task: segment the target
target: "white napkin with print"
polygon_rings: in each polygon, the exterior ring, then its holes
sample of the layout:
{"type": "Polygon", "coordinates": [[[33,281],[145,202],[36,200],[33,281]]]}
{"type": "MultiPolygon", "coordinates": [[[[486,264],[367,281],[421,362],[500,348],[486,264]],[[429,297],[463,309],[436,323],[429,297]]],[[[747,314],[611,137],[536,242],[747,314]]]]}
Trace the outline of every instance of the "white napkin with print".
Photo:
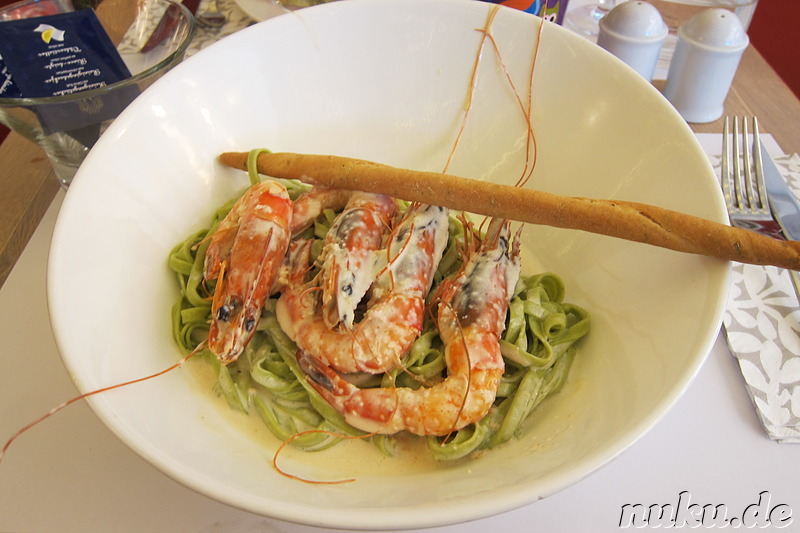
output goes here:
{"type": "MultiPolygon", "coordinates": [[[[729,347],[738,362],[756,410],[769,437],[780,442],[800,443],[800,306],[788,271],[784,269],[734,263],[730,295],[724,318],[724,327],[729,347]]],[[[762,140],[791,190],[800,198],[800,155],[784,155],[771,136],[762,134],[762,140]]],[[[721,135],[697,134],[718,175],[721,149],[721,135]]]]}

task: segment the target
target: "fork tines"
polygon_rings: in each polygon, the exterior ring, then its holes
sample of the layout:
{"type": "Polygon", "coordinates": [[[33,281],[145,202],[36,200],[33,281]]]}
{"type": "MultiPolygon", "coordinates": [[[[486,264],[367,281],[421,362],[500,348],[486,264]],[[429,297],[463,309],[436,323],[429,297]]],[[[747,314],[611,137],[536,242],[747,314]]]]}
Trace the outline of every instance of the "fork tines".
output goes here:
{"type": "Polygon", "coordinates": [[[746,118],[742,117],[740,130],[738,117],[733,117],[733,135],[730,131],[729,118],[725,116],[723,130],[723,142],[721,166],[721,183],[726,202],[729,206],[748,214],[755,215],[764,215],[769,213],[768,199],[761,166],[760,143],[760,137],[757,118],[753,116],[752,123],[752,136],[749,132],[746,118]],[[731,140],[733,147],[731,151],[731,140]]]}

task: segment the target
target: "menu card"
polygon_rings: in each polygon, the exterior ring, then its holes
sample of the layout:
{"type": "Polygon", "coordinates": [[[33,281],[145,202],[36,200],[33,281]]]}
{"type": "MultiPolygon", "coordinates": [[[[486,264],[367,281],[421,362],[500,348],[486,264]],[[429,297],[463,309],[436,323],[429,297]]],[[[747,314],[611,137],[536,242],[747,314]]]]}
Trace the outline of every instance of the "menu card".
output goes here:
{"type": "MultiPolygon", "coordinates": [[[[92,9],[0,22],[0,97],[33,98],[72,95],[88,90],[102,88],[130,77],[130,72],[97,18],[92,9]]],[[[100,122],[115,118],[138,94],[138,87],[132,86],[101,95],[95,98],[79,100],[69,103],[53,103],[38,105],[35,110],[39,116],[46,134],[57,132],[67,132],[89,147],[99,137],[100,122]]]]}

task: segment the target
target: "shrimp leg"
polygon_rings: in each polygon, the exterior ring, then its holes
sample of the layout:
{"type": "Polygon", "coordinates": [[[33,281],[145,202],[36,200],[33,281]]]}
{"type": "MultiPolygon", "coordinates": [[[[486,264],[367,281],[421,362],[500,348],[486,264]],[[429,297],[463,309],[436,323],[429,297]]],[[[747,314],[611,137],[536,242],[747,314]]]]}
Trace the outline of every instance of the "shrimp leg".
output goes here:
{"type": "Polygon", "coordinates": [[[354,191],[329,188],[325,187],[315,187],[300,195],[294,202],[293,207],[293,214],[291,224],[292,235],[296,236],[304,230],[312,225],[314,221],[324,210],[329,209],[336,211],[343,210],[354,193],[354,191]]]}

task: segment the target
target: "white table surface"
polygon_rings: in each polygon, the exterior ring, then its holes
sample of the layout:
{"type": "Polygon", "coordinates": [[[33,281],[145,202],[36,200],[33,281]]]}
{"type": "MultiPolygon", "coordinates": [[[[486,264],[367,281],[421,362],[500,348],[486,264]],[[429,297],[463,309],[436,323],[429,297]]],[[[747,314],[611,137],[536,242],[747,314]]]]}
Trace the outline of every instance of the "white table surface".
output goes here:
{"type": "MultiPolygon", "coordinates": [[[[740,515],[747,506],[758,502],[760,492],[769,491],[771,508],[781,503],[800,514],[800,445],[773,443],[762,431],[737,366],[724,341],[719,337],[700,373],[672,410],[647,434],[614,461],[582,481],[546,499],[496,517],[427,531],[458,532],[500,531],[595,532],[617,531],[624,504],[677,504],[680,492],[694,504],[725,504],[728,518],[740,515]]],[[[11,446],[0,466],[0,532],[93,532],[97,531],[134,532],[309,532],[322,530],[254,515],[206,498],[165,476],[130,450],[107,429],[83,402],[78,402],[26,433],[11,446]]],[[[64,194],[60,192],[0,293],[0,406],[0,441],[77,392],[63,366],[51,331],[46,304],[46,262],[52,228],[64,194]]],[[[800,516],[794,517],[785,531],[800,531],[800,516]]],[[[91,310],[87,309],[86,319],[91,321],[91,310]]]]}
{"type": "MultiPolygon", "coordinates": [[[[495,517],[426,531],[438,532],[541,532],[598,533],[618,531],[623,504],[677,505],[680,493],[694,505],[726,505],[728,518],[739,517],[747,506],[758,503],[760,492],[769,491],[769,509],[784,503],[792,513],[791,523],[781,531],[800,531],[800,445],[778,444],[765,437],[734,359],[720,335],[699,374],[678,403],[654,428],[614,461],[582,481],[546,499],[495,517]]],[[[0,464],[0,532],[198,532],[202,533],[319,532],[327,530],[262,517],[216,502],[189,489],[156,470],[119,441],[81,401],[27,432],[14,443],[0,464]]],[[[52,230],[64,193],[60,192],[0,292],[0,446],[21,427],[78,393],[62,364],[50,326],[46,298],[46,262],[52,230]]],[[[571,0],[571,9],[587,0],[571,0]]],[[[91,310],[86,310],[86,319],[91,321],[91,310]]]]}

